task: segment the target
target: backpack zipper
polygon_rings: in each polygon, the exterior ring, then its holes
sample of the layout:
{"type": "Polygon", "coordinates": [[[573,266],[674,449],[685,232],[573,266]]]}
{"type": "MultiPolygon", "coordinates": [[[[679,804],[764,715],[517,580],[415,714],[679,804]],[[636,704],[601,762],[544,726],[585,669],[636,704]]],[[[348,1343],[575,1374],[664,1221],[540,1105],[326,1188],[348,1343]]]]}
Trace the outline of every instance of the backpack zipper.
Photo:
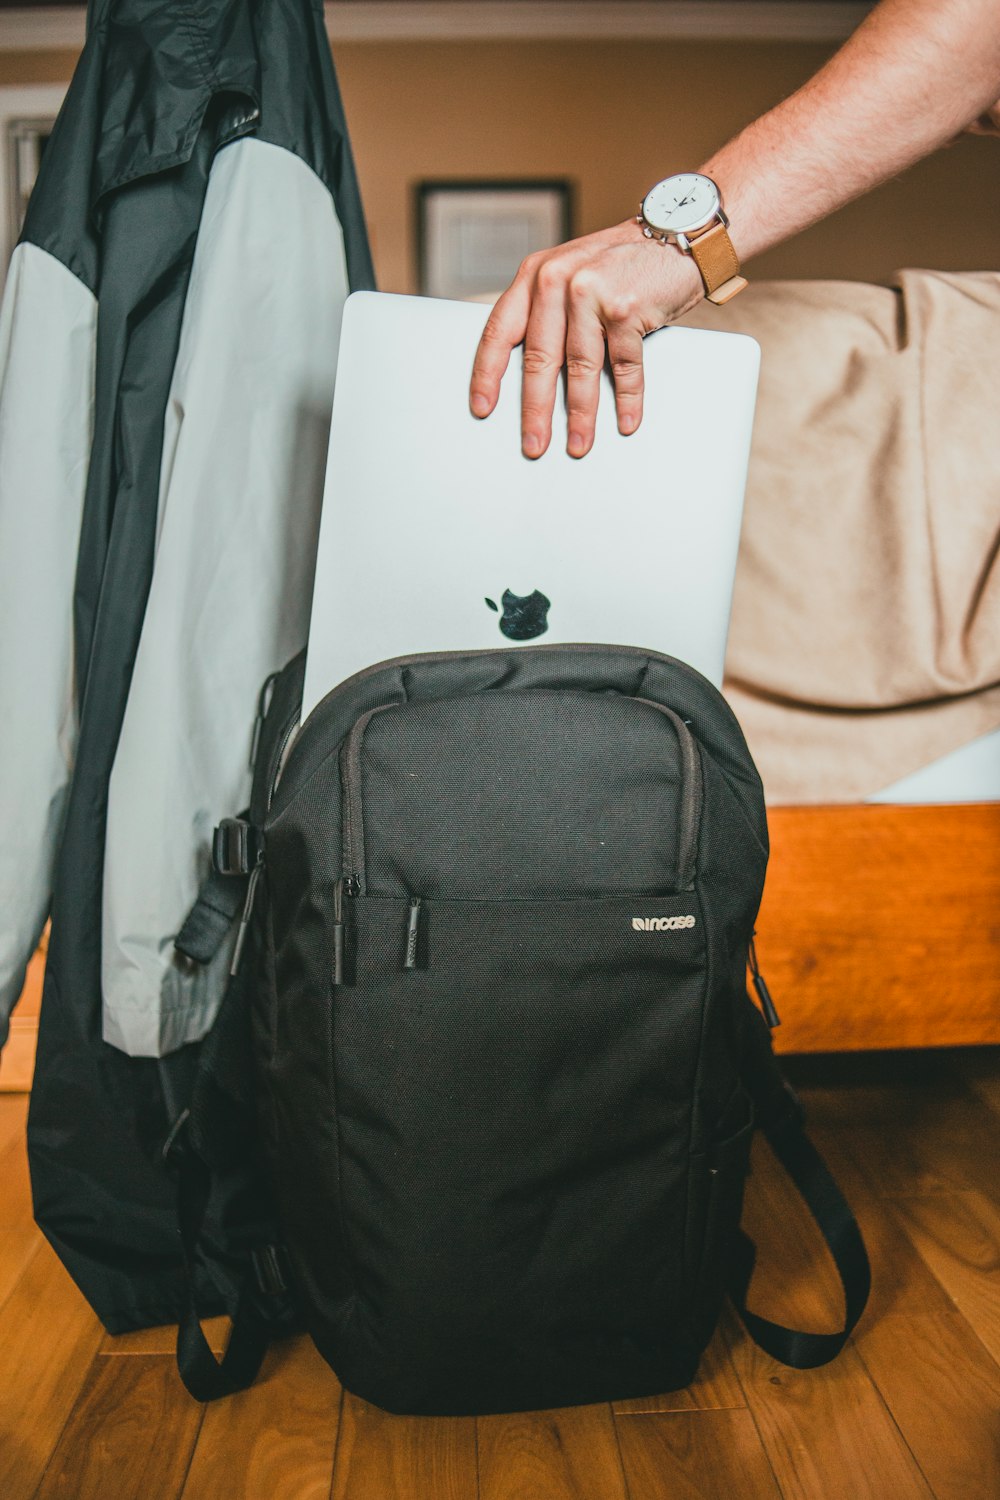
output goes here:
{"type": "Polygon", "coordinates": [[[417,959],[419,936],[419,927],[422,904],[420,896],[412,896],[410,902],[408,915],[404,961],[403,968],[410,970],[417,968],[417,959]]]}
{"type": "Polygon", "coordinates": [[[694,737],[684,720],[672,709],[653,700],[637,697],[633,701],[651,707],[669,719],[676,732],[681,753],[682,787],[680,824],[678,832],[678,888],[685,891],[694,889],[697,866],[697,850],[700,814],[703,798],[703,780],[700,756],[694,737]]]}
{"type": "Polygon", "coordinates": [[[765,980],[760,971],[756,953],[754,932],[749,942],[748,957],[753,985],[760,1001],[761,1009],[768,1027],[772,1030],[781,1024],[779,1016],[765,980]]]}
{"type": "Polygon", "coordinates": [[[333,984],[340,987],[344,982],[344,973],[345,933],[343,900],[345,895],[351,897],[358,895],[358,884],[354,876],[341,876],[334,885],[333,961],[333,984]]]}
{"type": "Polygon", "coordinates": [[[372,718],[399,705],[385,704],[367,711],[356,720],[343,743],[340,756],[340,767],[342,791],[342,869],[344,877],[355,880],[357,889],[349,894],[363,894],[366,887],[366,872],[363,815],[361,789],[361,748],[363,736],[372,718]]]}
{"type": "Polygon", "coordinates": [[[265,814],[270,811],[291,742],[300,726],[299,712],[297,708],[295,712],[286,723],[278,740],[275,754],[272,758],[269,768],[265,814]]]}
{"type": "Polygon", "coordinates": [[[256,863],[250,873],[246,896],[229,972],[230,977],[236,977],[242,957],[253,909],[258,881],[263,871],[263,854],[258,852],[256,863]]]}
{"type": "MultiPolygon", "coordinates": [[[[255,864],[250,871],[246,895],[229,971],[230,977],[235,977],[240,966],[252,916],[258,884],[264,868],[263,849],[258,849],[255,864]]],[[[270,809],[288,747],[299,725],[299,712],[297,708],[285,723],[267,769],[265,815],[270,809]]],[[[254,771],[265,716],[268,710],[270,694],[280,673],[275,671],[266,679],[258,699],[258,709],[252,737],[250,769],[254,771]]]]}

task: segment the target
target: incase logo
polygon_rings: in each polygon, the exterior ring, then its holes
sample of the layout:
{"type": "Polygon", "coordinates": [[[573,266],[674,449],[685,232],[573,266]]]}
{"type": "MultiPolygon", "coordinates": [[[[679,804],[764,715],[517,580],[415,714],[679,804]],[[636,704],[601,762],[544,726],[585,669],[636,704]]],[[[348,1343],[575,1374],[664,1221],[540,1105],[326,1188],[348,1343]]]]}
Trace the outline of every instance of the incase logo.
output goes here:
{"type": "Polygon", "coordinates": [[[663,931],[694,928],[696,920],[693,914],[681,916],[644,918],[642,917],[632,917],[632,926],[634,931],[663,931]]]}

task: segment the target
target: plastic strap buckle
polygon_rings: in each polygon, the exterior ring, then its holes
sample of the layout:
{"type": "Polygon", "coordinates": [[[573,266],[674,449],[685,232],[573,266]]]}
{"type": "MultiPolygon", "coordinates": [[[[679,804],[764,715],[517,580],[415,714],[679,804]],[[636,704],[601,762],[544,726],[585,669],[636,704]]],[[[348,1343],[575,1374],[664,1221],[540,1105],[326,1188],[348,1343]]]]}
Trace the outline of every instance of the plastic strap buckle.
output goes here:
{"type": "Polygon", "coordinates": [[[259,831],[244,819],[224,819],[214,831],[212,856],[214,869],[220,874],[234,876],[249,874],[262,857],[263,846],[259,831]]]}
{"type": "Polygon", "coordinates": [[[271,1244],[250,1251],[250,1256],[258,1288],[265,1296],[280,1297],[287,1293],[288,1287],[281,1265],[281,1257],[279,1247],[271,1244]]]}

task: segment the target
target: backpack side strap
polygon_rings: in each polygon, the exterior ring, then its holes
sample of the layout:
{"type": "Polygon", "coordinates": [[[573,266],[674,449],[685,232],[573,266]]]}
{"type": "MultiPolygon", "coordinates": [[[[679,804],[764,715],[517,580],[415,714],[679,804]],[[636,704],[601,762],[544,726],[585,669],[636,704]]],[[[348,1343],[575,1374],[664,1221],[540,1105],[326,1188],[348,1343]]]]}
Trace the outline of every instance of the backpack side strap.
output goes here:
{"type": "Polygon", "coordinates": [[[741,1229],[734,1247],[728,1285],[729,1295],[749,1334],[763,1350],[786,1365],[803,1370],[828,1363],[841,1351],[865,1309],[870,1290],[870,1265],[861,1233],[853,1214],[824,1161],[805,1133],[803,1108],[774,1059],[769,1030],[749,996],[743,1082],[754,1103],[758,1125],[810,1211],[830,1251],[843,1288],[845,1303],[845,1325],[839,1332],[823,1333],[792,1330],[749,1311],[746,1299],[756,1260],[756,1245],[741,1229]]]}

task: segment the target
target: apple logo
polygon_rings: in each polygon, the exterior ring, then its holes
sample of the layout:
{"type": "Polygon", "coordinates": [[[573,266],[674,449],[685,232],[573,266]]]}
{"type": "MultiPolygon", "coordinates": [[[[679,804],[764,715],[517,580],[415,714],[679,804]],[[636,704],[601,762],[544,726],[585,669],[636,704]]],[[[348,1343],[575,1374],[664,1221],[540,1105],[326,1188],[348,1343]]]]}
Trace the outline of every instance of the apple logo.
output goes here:
{"type": "MultiPolygon", "coordinates": [[[[507,589],[502,596],[503,613],[498,623],[502,634],[514,641],[530,640],[546,632],[548,628],[547,612],[551,606],[550,600],[537,589],[527,596],[520,596],[507,589]]],[[[499,613],[498,605],[488,597],[484,600],[489,608],[499,613]]]]}

